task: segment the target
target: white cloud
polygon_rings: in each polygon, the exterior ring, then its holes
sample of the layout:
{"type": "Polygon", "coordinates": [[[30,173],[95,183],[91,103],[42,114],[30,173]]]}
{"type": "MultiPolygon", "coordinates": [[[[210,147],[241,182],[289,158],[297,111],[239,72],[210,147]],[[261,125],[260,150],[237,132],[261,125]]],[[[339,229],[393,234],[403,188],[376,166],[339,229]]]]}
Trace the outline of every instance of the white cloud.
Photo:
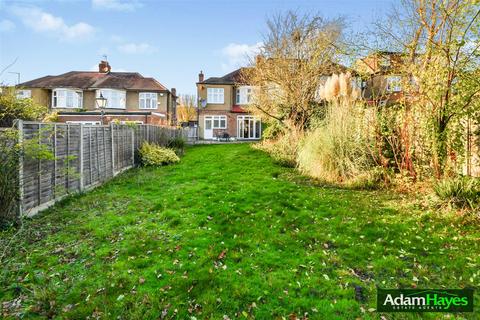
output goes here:
{"type": "Polygon", "coordinates": [[[117,46],[118,50],[124,53],[129,54],[139,54],[152,53],[156,51],[154,47],[147,43],[125,43],[117,46]]]}
{"type": "Polygon", "coordinates": [[[18,17],[22,21],[24,25],[30,28],[36,32],[43,33],[56,37],[62,40],[70,41],[90,38],[95,32],[95,28],[92,26],[84,22],[80,22],[72,25],[67,25],[63,19],[63,18],[55,16],[37,7],[25,7],[15,6],[11,8],[12,13],[18,17]]]}
{"type": "Polygon", "coordinates": [[[12,21],[5,19],[1,21],[0,22],[0,32],[8,32],[13,30],[14,28],[15,30],[15,25],[12,21]]]}
{"type": "Polygon", "coordinates": [[[255,55],[259,53],[263,42],[258,42],[251,45],[246,44],[242,44],[232,43],[228,45],[221,50],[221,54],[224,60],[222,63],[222,67],[223,71],[230,71],[239,67],[244,66],[248,64],[249,60],[254,58],[255,55]]]}
{"type": "Polygon", "coordinates": [[[123,0],[92,0],[92,6],[94,9],[105,10],[122,11],[124,12],[133,11],[143,6],[143,4],[136,0],[125,1],[123,0]]]}

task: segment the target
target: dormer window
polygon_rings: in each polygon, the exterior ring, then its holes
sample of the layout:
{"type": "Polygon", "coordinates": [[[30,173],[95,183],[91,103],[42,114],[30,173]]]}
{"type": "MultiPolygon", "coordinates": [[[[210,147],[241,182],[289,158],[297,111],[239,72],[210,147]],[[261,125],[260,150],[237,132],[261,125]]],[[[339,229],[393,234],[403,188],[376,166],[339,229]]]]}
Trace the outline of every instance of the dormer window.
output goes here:
{"type": "Polygon", "coordinates": [[[83,104],[83,92],[80,90],[57,88],[52,91],[52,108],[82,108],[83,104]]]}

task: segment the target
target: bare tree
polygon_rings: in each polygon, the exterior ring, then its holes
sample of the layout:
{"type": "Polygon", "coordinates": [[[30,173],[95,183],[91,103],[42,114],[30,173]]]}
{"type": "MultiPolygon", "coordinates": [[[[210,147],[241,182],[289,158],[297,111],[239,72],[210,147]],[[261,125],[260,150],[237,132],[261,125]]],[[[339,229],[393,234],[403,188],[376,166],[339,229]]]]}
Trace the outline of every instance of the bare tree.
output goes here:
{"type": "Polygon", "coordinates": [[[417,116],[426,115],[432,151],[432,163],[438,177],[444,175],[452,143],[460,120],[477,112],[480,106],[480,68],[479,64],[480,52],[480,5],[479,1],[463,0],[402,0],[399,6],[393,10],[386,20],[376,25],[385,44],[404,53],[403,76],[403,88],[409,101],[417,116]]]}
{"type": "Polygon", "coordinates": [[[285,127],[293,127],[297,130],[303,130],[314,113],[318,111],[319,104],[316,102],[317,92],[322,80],[322,75],[331,74],[332,65],[338,59],[337,54],[340,49],[340,41],[342,36],[343,24],[343,19],[326,19],[316,14],[300,15],[294,12],[290,11],[276,16],[267,21],[268,31],[264,37],[261,53],[256,59],[254,68],[247,69],[244,75],[247,83],[256,87],[253,109],[266,120],[278,122],[285,127]]]}
{"type": "Polygon", "coordinates": [[[196,97],[197,96],[193,95],[183,94],[185,95],[180,95],[179,100],[179,104],[177,107],[177,120],[180,122],[186,122],[196,120],[197,114],[196,97]]]}

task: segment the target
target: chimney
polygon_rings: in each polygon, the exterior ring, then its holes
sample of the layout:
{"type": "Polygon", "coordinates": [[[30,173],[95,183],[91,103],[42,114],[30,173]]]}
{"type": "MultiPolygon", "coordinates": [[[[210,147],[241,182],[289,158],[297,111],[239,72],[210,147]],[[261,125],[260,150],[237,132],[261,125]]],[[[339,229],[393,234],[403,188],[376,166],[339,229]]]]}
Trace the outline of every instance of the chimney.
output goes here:
{"type": "Polygon", "coordinates": [[[170,90],[172,95],[176,97],[176,88],[171,88],[171,90],[170,90]]]}
{"type": "Polygon", "coordinates": [[[103,60],[99,63],[98,68],[99,66],[99,72],[102,73],[109,73],[111,71],[111,67],[108,62],[109,61],[103,60]]]}
{"type": "Polygon", "coordinates": [[[204,76],[203,71],[200,71],[199,75],[198,76],[199,82],[203,82],[204,80],[204,76]]]}

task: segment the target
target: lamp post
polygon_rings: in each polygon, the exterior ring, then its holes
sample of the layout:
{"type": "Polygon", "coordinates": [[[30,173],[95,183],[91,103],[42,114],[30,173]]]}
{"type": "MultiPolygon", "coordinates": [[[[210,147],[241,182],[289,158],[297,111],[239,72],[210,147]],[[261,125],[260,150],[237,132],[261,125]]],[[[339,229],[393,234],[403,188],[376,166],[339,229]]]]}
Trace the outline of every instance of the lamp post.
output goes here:
{"type": "Polygon", "coordinates": [[[106,106],[107,102],[107,99],[103,97],[102,93],[99,94],[101,95],[94,100],[96,100],[97,108],[99,108],[101,111],[101,125],[104,125],[104,120],[103,122],[104,114],[104,110],[106,106]]]}

